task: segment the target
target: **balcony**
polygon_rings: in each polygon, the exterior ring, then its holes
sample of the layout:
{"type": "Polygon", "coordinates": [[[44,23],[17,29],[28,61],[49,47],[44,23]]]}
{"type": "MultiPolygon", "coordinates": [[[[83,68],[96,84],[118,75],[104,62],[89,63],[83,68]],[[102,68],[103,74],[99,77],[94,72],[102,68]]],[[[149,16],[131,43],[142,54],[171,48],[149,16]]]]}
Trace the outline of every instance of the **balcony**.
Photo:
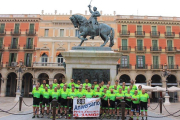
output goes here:
{"type": "Polygon", "coordinates": [[[145,37],[145,31],[135,31],[135,36],[138,37],[145,37]]]}
{"type": "Polygon", "coordinates": [[[120,46],[119,49],[120,52],[130,52],[131,51],[131,47],[129,46],[120,46]]]}
{"type": "Polygon", "coordinates": [[[64,69],[63,63],[56,63],[42,62],[34,62],[33,64],[33,68],[37,68],[46,69],[52,68],[50,69],[64,69]]]}
{"type": "Polygon", "coordinates": [[[0,28],[0,36],[2,36],[6,35],[6,30],[4,29],[1,30],[0,28]]]}
{"type": "Polygon", "coordinates": [[[130,31],[120,31],[120,36],[123,37],[129,37],[130,35],[130,31]]]}
{"type": "Polygon", "coordinates": [[[165,47],[165,51],[171,53],[172,53],[177,51],[176,47],[165,47]]]}
{"type": "Polygon", "coordinates": [[[5,45],[0,45],[0,51],[3,51],[5,47],[5,45]]]}
{"type": "Polygon", "coordinates": [[[156,64],[152,64],[154,65],[151,65],[151,69],[154,70],[162,70],[163,69],[163,65],[156,64]]]}
{"type": "Polygon", "coordinates": [[[11,35],[16,36],[22,35],[21,34],[21,30],[19,29],[20,30],[11,29],[11,35]]]}
{"type": "Polygon", "coordinates": [[[136,52],[146,52],[146,47],[144,46],[136,46],[135,49],[136,52]]]}
{"type": "Polygon", "coordinates": [[[175,36],[175,32],[166,32],[164,33],[166,38],[174,38],[175,36]]]}
{"type": "Polygon", "coordinates": [[[150,51],[153,52],[161,52],[162,50],[162,48],[160,47],[150,47],[150,51]]]}
{"type": "Polygon", "coordinates": [[[20,49],[20,45],[16,45],[12,44],[14,45],[9,45],[8,48],[10,50],[19,50],[20,49]]]}
{"type": "Polygon", "coordinates": [[[18,62],[10,62],[12,63],[6,62],[6,68],[11,69],[15,69],[15,68],[18,64],[18,62]]]}
{"type": "Polygon", "coordinates": [[[130,64],[120,64],[118,69],[119,71],[122,70],[131,70],[132,69],[132,65],[130,64]]]}
{"type": "Polygon", "coordinates": [[[160,32],[158,31],[151,31],[150,34],[151,37],[154,38],[159,38],[160,36],[160,32]]]}
{"type": "Polygon", "coordinates": [[[167,69],[174,70],[175,70],[179,69],[178,65],[167,65],[167,69]]]}
{"type": "Polygon", "coordinates": [[[34,51],[35,49],[35,45],[25,45],[24,44],[23,49],[29,51],[34,51]]]}
{"type": "Polygon", "coordinates": [[[136,64],[135,67],[135,69],[141,70],[145,70],[148,69],[148,65],[146,64],[136,64]]]}
{"type": "Polygon", "coordinates": [[[29,36],[35,36],[36,34],[36,30],[34,29],[30,30],[32,29],[27,29],[26,31],[26,35],[29,36]]]}

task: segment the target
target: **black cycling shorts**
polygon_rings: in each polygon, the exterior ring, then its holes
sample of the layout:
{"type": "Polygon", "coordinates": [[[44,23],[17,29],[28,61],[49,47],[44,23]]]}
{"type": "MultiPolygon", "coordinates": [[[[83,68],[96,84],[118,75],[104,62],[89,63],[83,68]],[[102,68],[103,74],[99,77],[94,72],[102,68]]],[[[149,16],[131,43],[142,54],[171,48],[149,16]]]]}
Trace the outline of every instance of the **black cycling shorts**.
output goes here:
{"type": "Polygon", "coordinates": [[[130,109],[131,107],[131,103],[133,102],[129,101],[126,100],[126,104],[125,107],[126,109],[130,109]]]}
{"type": "Polygon", "coordinates": [[[120,108],[121,106],[121,101],[119,99],[117,102],[117,108],[120,108]]]}
{"type": "Polygon", "coordinates": [[[115,109],[115,101],[110,100],[110,109],[115,109]]]}
{"type": "Polygon", "coordinates": [[[33,106],[36,107],[34,106],[39,106],[40,102],[40,98],[37,98],[33,97],[33,106]]]}
{"type": "Polygon", "coordinates": [[[66,99],[61,98],[61,106],[63,107],[67,107],[68,100],[66,99]]]}
{"type": "Polygon", "coordinates": [[[139,108],[139,104],[136,104],[132,103],[132,110],[130,111],[132,111],[135,112],[133,111],[139,112],[140,106],[139,108]]]}
{"type": "Polygon", "coordinates": [[[50,96],[49,101],[51,104],[52,101],[52,97],[50,96]]]}
{"type": "Polygon", "coordinates": [[[142,112],[142,110],[146,110],[147,112],[147,102],[141,102],[140,104],[141,110],[142,112]]]}
{"type": "Polygon", "coordinates": [[[101,103],[102,108],[108,108],[108,101],[106,100],[102,100],[101,103]]]}
{"type": "Polygon", "coordinates": [[[48,108],[50,103],[49,100],[49,99],[43,98],[42,106],[45,107],[45,104],[48,108]]]}
{"type": "Polygon", "coordinates": [[[58,98],[58,103],[61,104],[61,97],[58,98]]]}

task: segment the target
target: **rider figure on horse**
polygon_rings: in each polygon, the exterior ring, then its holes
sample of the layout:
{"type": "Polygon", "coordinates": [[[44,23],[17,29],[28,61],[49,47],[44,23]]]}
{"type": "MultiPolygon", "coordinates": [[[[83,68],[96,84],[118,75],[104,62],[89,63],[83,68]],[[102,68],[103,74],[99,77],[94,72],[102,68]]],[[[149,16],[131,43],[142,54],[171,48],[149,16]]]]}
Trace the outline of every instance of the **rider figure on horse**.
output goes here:
{"type": "Polygon", "coordinates": [[[91,36],[90,39],[94,39],[94,36],[96,36],[96,25],[98,25],[97,17],[100,17],[101,15],[99,12],[99,10],[98,12],[96,7],[93,7],[93,9],[94,11],[91,10],[91,5],[87,6],[89,7],[89,10],[92,15],[91,16],[89,20],[89,22],[91,25],[93,30],[91,31],[93,31],[91,36]]]}

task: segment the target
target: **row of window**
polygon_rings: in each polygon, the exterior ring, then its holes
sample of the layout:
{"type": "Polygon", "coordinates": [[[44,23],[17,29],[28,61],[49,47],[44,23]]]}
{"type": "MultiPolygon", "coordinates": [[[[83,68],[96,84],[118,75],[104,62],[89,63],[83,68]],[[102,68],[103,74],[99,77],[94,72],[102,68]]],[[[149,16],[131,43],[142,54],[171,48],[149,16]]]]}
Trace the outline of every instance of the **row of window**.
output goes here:
{"type": "MultiPolygon", "coordinates": [[[[14,30],[14,32],[19,32],[20,26],[20,24],[19,23],[15,23],[14,30]]],[[[3,33],[5,28],[5,24],[3,23],[1,23],[0,26],[0,33],[3,33]]],[[[34,30],[34,24],[32,22],[29,26],[30,31],[31,30],[34,30]]]]}
{"type": "MultiPolygon", "coordinates": [[[[136,31],[139,31],[140,34],[142,30],[143,32],[143,28],[142,25],[137,25],[136,27],[136,31]]],[[[124,31],[125,34],[127,30],[128,31],[127,25],[122,25],[122,35],[124,31]]],[[[172,31],[172,27],[170,26],[166,26],[166,32],[170,34],[172,31]]],[[[154,33],[158,31],[157,28],[157,26],[151,26],[151,31],[155,32],[154,33]]]]}
{"type": "MultiPolygon", "coordinates": [[[[121,43],[122,47],[122,49],[127,49],[128,44],[128,40],[126,39],[122,39],[121,41],[122,45],[121,43]]],[[[145,42],[141,39],[137,39],[137,46],[140,50],[142,48],[144,44],[142,43],[145,42]]],[[[158,48],[158,40],[152,40],[152,47],[156,49],[158,48]]],[[[167,46],[168,48],[172,48],[173,46],[173,40],[167,40],[167,46]]]]}
{"type": "MultiPolygon", "coordinates": [[[[145,61],[145,56],[137,55],[136,58],[136,67],[139,68],[143,68],[147,67],[145,61]]],[[[124,56],[121,57],[121,66],[122,68],[129,67],[129,56],[124,55],[124,56]]],[[[153,68],[156,69],[160,67],[159,62],[160,64],[159,57],[160,56],[153,56],[152,58],[153,64],[153,68]]],[[[167,64],[169,65],[169,69],[170,68],[174,67],[174,56],[168,56],[168,63],[167,64]]]]}
{"type": "MultiPolygon", "coordinates": [[[[30,53],[25,53],[24,64],[26,67],[31,67],[32,65],[32,55],[34,54],[30,53]]],[[[15,63],[16,65],[17,57],[17,53],[10,53],[9,58],[9,66],[13,66],[12,67],[16,66],[15,63]]],[[[44,53],[41,57],[41,62],[43,63],[47,63],[48,62],[48,58],[50,58],[44,53]]],[[[57,63],[63,63],[64,60],[61,54],[60,53],[57,57],[57,63]]],[[[0,52],[0,60],[1,58],[2,52],[1,54],[0,52]]],[[[47,64],[43,64],[44,66],[47,64]]]]}
{"type": "MultiPolygon", "coordinates": [[[[60,29],[59,33],[60,31],[59,35],[60,37],[64,37],[64,29],[60,29]]],[[[43,36],[48,37],[49,35],[49,29],[45,29],[45,35],[43,36]]],[[[75,37],[78,37],[80,33],[80,31],[79,30],[75,30],[75,37]]]]}
{"type": "MultiPolygon", "coordinates": [[[[18,38],[17,37],[13,37],[11,41],[11,43],[9,47],[12,49],[17,49],[18,47],[18,38]]],[[[26,45],[24,47],[27,49],[33,49],[33,38],[27,38],[26,43],[26,45]]],[[[1,50],[3,46],[3,40],[4,42],[3,38],[0,38],[0,46],[1,50]]]]}

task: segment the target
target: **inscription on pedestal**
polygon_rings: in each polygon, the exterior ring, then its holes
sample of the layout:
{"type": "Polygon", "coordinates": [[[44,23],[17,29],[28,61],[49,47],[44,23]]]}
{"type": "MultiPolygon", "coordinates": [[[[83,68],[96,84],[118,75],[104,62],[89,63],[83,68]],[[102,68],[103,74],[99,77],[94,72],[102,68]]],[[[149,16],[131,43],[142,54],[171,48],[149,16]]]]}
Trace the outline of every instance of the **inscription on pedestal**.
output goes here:
{"type": "Polygon", "coordinates": [[[88,79],[91,84],[93,84],[93,81],[96,80],[97,80],[98,84],[99,83],[102,81],[106,82],[104,83],[107,84],[107,83],[110,79],[110,70],[108,69],[73,69],[72,77],[76,83],[78,79],[79,81],[80,79],[81,83],[84,83],[86,78],[87,79],[88,79]]]}

